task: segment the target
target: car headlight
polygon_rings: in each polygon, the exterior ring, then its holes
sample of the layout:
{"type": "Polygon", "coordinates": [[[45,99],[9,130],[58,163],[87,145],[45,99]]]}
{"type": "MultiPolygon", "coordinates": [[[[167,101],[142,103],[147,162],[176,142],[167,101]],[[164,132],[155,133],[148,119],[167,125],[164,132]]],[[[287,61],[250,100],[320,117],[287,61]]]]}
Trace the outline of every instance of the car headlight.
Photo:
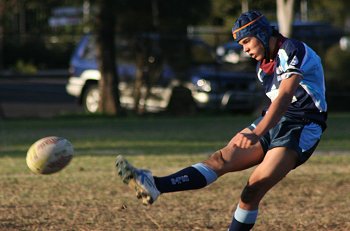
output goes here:
{"type": "Polygon", "coordinates": [[[224,56],[225,54],[225,48],[223,46],[219,46],[218,48],[217,46],[216,53],[218,56],[224,56]]]}
{"type": "Polygon", "coordinates": [[[210,81],[200,78],[194,78],[193,81],[194,85],[196,89],[197,90],[203,92],[210,92],[212,91],[212,87],[210,81]]]}

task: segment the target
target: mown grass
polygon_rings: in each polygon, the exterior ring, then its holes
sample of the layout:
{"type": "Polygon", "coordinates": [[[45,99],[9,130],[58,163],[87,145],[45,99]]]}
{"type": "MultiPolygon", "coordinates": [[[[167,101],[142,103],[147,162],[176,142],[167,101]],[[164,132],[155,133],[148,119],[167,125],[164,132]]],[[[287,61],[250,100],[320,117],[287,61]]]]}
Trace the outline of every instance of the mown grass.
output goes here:
{"type": "MultiPolygon", "coordinates": [[[[121,183],[114,172],[114,159],[117,154],[123,154],[137,166],[151,169],[157,175],[165,175],[202,160],[226,143],[234,133],[251,122],[254,117],[222,115],[224,116],[204,116],[172,118],[158,116],[141,118],[82,117],[58,118],[42,120],[0,120],[0,188],[0,230],[226,230],[241,191],[252,169],[226,175],[209,187],[201,190],[162,195],[152,207],[143,207],[134,197],[133,192],[121,183]],[[68,138],[74,145],[76,154],[69,166],[59,173],[50,175],[35,175],[30,172],[25,163],[26,151],[33,142],[40,138],[49,135],[56,135],[68,138]]],[[[314,156],[304,165],[294,171],[268,194],[261,204],[259,217],[255,230],[350,230],[350,221],[347,216],[350,212],[350,134],[349,114],[332,114],[329,120],[329,126],[314,156]]]]}

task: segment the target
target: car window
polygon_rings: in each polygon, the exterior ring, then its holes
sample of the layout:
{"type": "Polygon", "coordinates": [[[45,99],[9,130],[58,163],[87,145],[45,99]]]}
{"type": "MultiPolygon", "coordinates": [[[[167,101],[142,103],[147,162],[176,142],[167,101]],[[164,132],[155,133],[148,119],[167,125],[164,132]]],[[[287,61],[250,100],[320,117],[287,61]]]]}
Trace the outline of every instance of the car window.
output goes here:
{"type": "Polygon", "coordinates": [[[89,36],[88,39],[86,46],[85,46],[81,55],[81,58],[88,60],[92,60],[96,59],[95,41],[95,38],[91,36],[89,36]]]}
{"type": "Polygon", "coordinates": [[[119,62],[127,62],[127,63],[131,62],[135,62],[135,54],[133,45],[134,45],[133,43],[125,39],[119,38],[117,38],[115,42],[116,54],[116,61],[119,62]]]}
{"type": "MultiPolygon", "coordinates": [[[[148,54],[154,52],[152,48],[154,44],[157,44],[157,50],[162,57],[164,62],[173,67],[181,69],[191,67],[191,65],[212,64],[216,62],[216,58],[210,46],[199,40],[192,40],[187,38],[174,36],[169,36],[161,39],[147,38],[142,40],[136,40],[119,37],[117,37],[115,42],[116,54],[116,62],[120,64],[135,64],[138,49],[143,44],[143,49],[142,51],[148,54]],[[144,46],[146,46],[146,50],[144,46]]],[[[79,52],[79,56],[83,59],[88,60],[96,60],[96,36],[89,36],[86,43],[79,52]]]]}
{"type": "MultiPolygon", "coordinates": [[[[116,59],[119,63],[120,61],[124,62],[130,62],[134,61],[134,50],[131,43],[124,39],[118,38],[115,41],[116,55],[116,59]]],[[[96,40],[95,36],[89,36],[86,43],[79,52],[79,56],[83,59],[88,60],[96,60],[96,40]]]]}

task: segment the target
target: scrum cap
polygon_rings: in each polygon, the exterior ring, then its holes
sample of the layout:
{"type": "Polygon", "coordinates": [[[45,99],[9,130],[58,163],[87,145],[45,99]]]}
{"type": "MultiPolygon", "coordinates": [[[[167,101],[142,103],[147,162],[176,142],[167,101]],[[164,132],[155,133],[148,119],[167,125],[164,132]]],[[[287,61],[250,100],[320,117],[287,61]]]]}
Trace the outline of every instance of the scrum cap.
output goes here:
{"type": "Polygon", "coordinates": [[[272,28],[269,22],[265,16],[258,11],[249,11],[242,14],[236,21],[232,29],[232,33],[234,41],[238,42],[242,39],[248,36],[253,36],[259,39],[262,43],[265,49],[266,55],[265,53],[265,58],[267,58],[269,53],[269,39],[272,34],[272,28]]]}

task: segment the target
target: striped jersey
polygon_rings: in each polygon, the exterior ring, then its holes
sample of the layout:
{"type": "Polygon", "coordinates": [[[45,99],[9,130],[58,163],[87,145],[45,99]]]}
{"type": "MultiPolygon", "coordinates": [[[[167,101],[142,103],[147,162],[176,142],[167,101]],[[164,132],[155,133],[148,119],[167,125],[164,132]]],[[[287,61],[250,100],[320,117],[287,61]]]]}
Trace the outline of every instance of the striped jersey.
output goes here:
{"type": "Polygon", "coordinates": [[[280,36],[277,43],[279,47],[276,52],[274,62],[264,63],[265,60],[258,63],[257,68],[258,79],[263,85],[266,95],[270,98],[271,102],[277,97],[280,84],[282,80],[290,77],[294,74],[300,75],[302,79],[299,86],[294,94],[293,99],[284,116],[295,118],[306,118],[323,123],[326,121],[327,109],[327,105],[325,95],[325,82],[322,64],[319,56],[308,46],[304,43],[296,40],[287,38],[280,36]]]}

